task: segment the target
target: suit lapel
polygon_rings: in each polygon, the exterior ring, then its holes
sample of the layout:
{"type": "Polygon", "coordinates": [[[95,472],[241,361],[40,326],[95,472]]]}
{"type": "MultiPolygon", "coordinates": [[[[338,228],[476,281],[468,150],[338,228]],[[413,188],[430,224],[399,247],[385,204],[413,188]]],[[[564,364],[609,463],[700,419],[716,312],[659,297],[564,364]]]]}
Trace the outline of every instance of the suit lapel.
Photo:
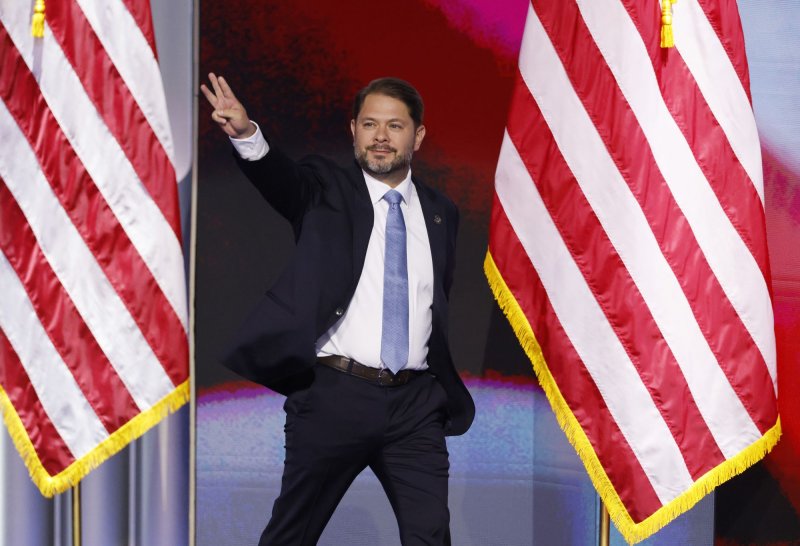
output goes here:
{"type": "Polygon", "coordinates": [[[447,228],[445,224],[445,215],[440,205],[434,198],[428,188],[421,183],[413,181],[418,194],[427,230],[433,263],[434,277],[434,282],[436,286],[440,287],[444,274],[447,246],[447,228]]]}
{"type": "Polygon", "coordinates": [[[363,269],[368,245],[374,222],[374,211],[363,174],[357,163],[353,162],[348,172],[348,176],[354,188],[354,197],[352,205],[353,240],[353,287],[357,284],[363,269]]]}

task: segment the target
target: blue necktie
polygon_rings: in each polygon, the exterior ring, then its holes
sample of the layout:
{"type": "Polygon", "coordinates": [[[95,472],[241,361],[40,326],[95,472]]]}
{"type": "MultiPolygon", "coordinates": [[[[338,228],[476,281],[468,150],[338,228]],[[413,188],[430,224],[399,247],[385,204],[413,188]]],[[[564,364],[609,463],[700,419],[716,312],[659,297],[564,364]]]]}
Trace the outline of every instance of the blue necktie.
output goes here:
{"type": "Polygon", "coordinates": [[[400,205],[403,196],[395,190],[390,190],[382,197],[390,204],[386,223],[385,242],[382,331],[381,344],[381,360],[394,374],[402,369],[408,361],[409,341],[409,315],[406,228],[400,205]]]}

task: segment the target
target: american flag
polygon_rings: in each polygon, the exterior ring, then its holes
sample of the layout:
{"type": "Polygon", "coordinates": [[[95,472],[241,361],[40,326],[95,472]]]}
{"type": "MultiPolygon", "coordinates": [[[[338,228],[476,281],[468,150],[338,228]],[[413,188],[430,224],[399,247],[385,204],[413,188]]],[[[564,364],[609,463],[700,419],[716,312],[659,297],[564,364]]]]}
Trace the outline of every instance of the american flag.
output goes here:
{"type": "Polygon", "coordinates": [[[752,110],[743,36],[735,0],[681,0],[672,6],[675,48],[661,48],[662,3],[655,0],[532,0],[528,13],[507,127],[498,163],[486,271],[492,289],[528,355],[563,429],[575,447],[618,529],[629,542],[642,540],[691,507],[711,489],[759,460],[778,440],[776,357],[765,229],[764,198],[759,141],[752,110]]]}
{"type": "Polygon", "coordinates": [[[0,402],[8,429],[38,488],[47,496],[62,492],[188,399],[187,305],[176,178],[172,160],[173,145],[157,59],[149,0],[47,0],[43,37],[32,36],[32,1],[0,0],[0,295],[0,402]]]}

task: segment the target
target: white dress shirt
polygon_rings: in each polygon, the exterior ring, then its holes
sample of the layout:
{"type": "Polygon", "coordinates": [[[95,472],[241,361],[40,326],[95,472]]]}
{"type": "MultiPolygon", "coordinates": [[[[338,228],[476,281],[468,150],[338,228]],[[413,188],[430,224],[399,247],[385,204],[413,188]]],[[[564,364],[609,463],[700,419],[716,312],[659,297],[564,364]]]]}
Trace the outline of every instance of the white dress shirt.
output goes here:
{"type": "MultiPolygon", "coordinates": [[[[385,367],[380,359],[383,298],[383,281],[386,220],[389,206],[382,196],[392,188],[363,172],[374,211],[374,222],[369,241],[363,270],[351,302],[344,314],[316,343],[317,356],[338,355],[350,358],[368,366],[379,368],[385,367]]],[[[406,226],[407,238],[409,304],[409,359],[405,369],[427,369],[428,343],[432,329],[433,267],[427,230],[416,189],[411,181],[410,169],[408,175],[395,189],[404,197],[401,206],[406,226]]],[[[256,133],[247,139],[230,139],[241,157],[246,160],[257,160],[267,154],[269,147],[260,130],[256,124],[256,133]]]]}

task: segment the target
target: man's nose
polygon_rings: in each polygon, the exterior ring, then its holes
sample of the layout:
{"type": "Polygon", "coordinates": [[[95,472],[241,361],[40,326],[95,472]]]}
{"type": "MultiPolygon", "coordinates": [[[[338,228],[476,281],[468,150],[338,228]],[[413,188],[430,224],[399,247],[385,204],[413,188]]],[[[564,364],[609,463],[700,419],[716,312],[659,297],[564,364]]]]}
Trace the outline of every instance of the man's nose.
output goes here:
{"type": "Polygon", "coordinates": [[[374,135],[375,140],[380,142],[384,142],[388,140],[388,134],[385,127],[379,126],[376,131],[374,135]]]}

